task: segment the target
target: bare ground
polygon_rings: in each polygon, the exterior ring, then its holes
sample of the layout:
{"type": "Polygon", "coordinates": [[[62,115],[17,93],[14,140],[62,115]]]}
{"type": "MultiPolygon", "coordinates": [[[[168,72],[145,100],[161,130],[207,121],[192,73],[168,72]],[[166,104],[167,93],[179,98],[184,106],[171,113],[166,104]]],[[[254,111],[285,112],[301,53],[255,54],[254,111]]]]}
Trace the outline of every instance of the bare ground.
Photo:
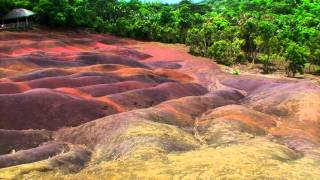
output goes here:
{"type": "Polygon", "coordinates": [[[320,89],[319,85],[307,79],[292,79],[281,77],[270,77],[247,73],[235,76],[208,59],[190,55],[184,45],[170,45],[153,42],[143,42],[101,34],[76,33],[71,31],[63,32],[42,30],[18,33],[8,32],[0,32],[0,179],[132,179],[148,178],[153,179],[210,179],[214,178],[227,179],[312,179],[320,178],[320,89]]]}

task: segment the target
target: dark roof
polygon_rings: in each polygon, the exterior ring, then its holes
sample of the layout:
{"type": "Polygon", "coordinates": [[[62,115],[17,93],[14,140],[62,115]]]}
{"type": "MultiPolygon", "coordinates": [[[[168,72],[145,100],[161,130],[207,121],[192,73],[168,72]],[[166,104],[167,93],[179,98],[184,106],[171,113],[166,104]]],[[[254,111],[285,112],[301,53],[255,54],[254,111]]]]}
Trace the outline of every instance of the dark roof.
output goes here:
{"type": "Polygon", "coordinates": [[[27,17],[35,15],[35,13],[29,10],[21,8],[17,9],[15,9],[11,11],[2,18],[5,19],[13,19],[27,17]]]}

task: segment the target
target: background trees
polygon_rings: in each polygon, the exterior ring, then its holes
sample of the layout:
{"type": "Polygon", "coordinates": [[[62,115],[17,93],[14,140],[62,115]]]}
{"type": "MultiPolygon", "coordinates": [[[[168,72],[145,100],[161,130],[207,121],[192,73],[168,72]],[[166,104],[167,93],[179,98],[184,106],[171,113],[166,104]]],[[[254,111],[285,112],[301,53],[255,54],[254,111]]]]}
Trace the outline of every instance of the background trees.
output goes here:
{"type": "Polygon", "coordinates": [[[286,67],[291,73],[303,72],[306,63],[311,71],[315,72],[320,66],[320,2],[313,0],[297,0],[293,1],[285,0],[227,0],[205,0],[199,3],[193,3],[188,0],[184,0],[177,4],[162,4],[158,2],[142,2],[138,0],[123,1],[109,0],[1,0],[0,7],[0,12],[4,14],[15,7],[25,7],[38,13],[38,22],[49,26],[74,27],[88,27],[100,32],[109,32],[117,35],[146,40],[159,41],[171,43],[184,43],[190,46],[190,53],[197,55],[210,57],[223,64],[229,65],[246,62],[255,63],[263,63],[265,71],[269,72],[269,67],[275,64],[281,59],[286,59],[288,66],[286,67]]]}

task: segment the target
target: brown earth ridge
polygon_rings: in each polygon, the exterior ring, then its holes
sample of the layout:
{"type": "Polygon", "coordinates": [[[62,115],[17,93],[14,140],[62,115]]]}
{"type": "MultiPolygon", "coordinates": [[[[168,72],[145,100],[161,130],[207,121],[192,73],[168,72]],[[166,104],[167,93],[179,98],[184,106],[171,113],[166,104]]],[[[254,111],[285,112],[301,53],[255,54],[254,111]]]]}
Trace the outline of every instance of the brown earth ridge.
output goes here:
{"type": "Polygon", "coordinates": [[[318,179],[320,175],[320,86],[308,81],[283,78],[271,78],[249,75],[232,75],[224,72],[211,60],[190,55],[184,45],[175,45],[152,42],[143,42],[101,34],[95,34],[38,30],[26,32],[0,32],[0,179],[188,179],[318,179]]]}

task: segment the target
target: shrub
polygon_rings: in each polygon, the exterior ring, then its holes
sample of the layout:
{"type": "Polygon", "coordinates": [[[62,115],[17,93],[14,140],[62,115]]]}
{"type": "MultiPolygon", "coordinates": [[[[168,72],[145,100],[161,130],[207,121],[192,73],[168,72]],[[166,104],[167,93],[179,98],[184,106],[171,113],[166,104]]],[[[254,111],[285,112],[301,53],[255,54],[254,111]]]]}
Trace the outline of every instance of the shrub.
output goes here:
{"type": "Polygon", "coordinates": [[[240,75],[240,70],[238,69],[234,69],[230,71],[231,74],[236,75],[240,75]]]}
{"type": "Polygon", "coordinates": [[[239,43],[232,43],[225,40],[219,40],[221,41],[214,42],[208,49],[208,54],[210,57],[215,59],[218,63],[226,65],[231,65],[242,61],[243,57],[244,57],[240,49],[239,43]]]}

